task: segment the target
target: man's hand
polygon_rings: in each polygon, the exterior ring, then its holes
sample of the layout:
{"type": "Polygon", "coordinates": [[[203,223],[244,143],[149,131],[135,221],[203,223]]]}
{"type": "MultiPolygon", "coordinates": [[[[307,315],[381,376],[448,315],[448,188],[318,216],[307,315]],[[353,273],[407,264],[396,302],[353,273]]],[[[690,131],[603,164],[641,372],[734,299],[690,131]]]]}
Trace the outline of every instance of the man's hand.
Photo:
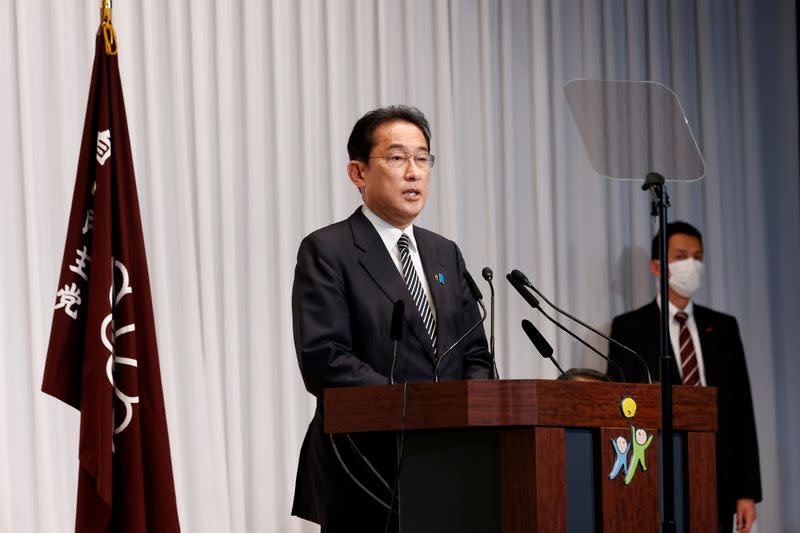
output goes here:
{"type": "Polygon", "coordinates": [[[756,507],[753,499],[742,498],[744,499],[738,499],[736,505],[736,521],[737,531],[744,533],[749,533],[756,518],[756,507]]]}

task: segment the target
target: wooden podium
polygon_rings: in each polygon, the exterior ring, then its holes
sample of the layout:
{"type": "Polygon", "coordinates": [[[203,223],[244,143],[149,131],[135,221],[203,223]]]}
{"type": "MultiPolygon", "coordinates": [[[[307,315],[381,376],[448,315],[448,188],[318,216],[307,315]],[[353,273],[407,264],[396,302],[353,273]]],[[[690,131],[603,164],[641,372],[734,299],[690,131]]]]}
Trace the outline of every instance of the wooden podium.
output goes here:
{"type": "MultiPolygon", "coordinates": [[[[659,462],[660,390],[658,385],[530,380],[477,380],[411,384],[406,389],[406,451],[399,487],[401,532],[453,531],[566,533],[587,528],[575,524],[581,520],[599,533],[654,533],[660,530],[659,462]],[[626,461],[637,470],[627,486],[622,472],[614,479],[608,479],[618,455],[611,442],[621,436],[632,443],[632,426],[654,436],[644,453],[647,471],[631,461],[635,450],[629,450],[626,461]],[[583,431],[591,443],[589,466],[571,467],[582,471],[588,481],[571,481],[569,492],[567,438],[571,431],[583,431]],[[625,417],[620,404],[625,397],[635,401],[635,415],[625,417]],[[577,489],[588,501],[567,503],[577,489]]],[[[715,432],[717,428],[716,388],[674,386],[673,391],[673,424],[680,443],[676,502],[681,502],[683,519],[677,531],[716,532],[715,432]]],[[[344,433],[400,431],[403,418],[403,384],[368,387],[325,389],[325,432],[344,433]]]]}

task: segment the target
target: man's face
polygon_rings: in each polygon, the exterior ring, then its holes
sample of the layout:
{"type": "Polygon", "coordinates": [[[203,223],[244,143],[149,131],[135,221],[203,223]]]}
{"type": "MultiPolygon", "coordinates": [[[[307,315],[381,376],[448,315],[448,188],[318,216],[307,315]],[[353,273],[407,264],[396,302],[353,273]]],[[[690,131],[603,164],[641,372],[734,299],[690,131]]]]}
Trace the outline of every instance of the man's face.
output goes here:
{"type": "Polygon", "coordinates": [[[373,146],[368,162],[352,161],[347,165],[351,181],[360,189],[365,205],[380,217],[394,226],[403,229],[413,222],[422,210],[427,199],[430,168],[419,166],[413,161],[407,161],[398,168],[391,167],[385,158],[392,153],[404,156],[428,153],[428,148],[422,131],[413,124],[403,121],[395,121],[382,124],[373,131],[373,146]]]}
{"type": "MultiPolygon", "coordinates": [[[[669,263],[690,258],[693,258],[699,261],[703,262],[703,250],[701,242],[698,238],[686,234],[676,233],[671,236],[668,241],[668,245],[667,258],[669,263]]],[[[658,260],[651,260],[651,270],[657,278],[660,274],[660,265],[658,260]]]]}
{"type": "Polygon", "coordinates": [[[668,250],[667,257],[669,263],[685,259],[692,258],[702,262],[703,260],[703,251],[701,241],[695,237],[685,234],[676,233],[669,238],[668,243],[668,250]]]}

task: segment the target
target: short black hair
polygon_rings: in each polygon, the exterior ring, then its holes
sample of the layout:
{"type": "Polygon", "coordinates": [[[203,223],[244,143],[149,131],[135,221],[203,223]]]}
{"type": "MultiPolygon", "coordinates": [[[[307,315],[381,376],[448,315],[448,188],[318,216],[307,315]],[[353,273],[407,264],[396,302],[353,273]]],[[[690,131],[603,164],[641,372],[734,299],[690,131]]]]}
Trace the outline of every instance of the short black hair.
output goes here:
{"type": "MultiPolygon", "coordinates": [[[[698,238],[702,247],[702,236],[699,230],[687,222],[681,221],[675,221],[666,225],[666,235],[667,243],[669,243],[669,239],[676,234],[683,234],[698,238]]],[[[651,260],[660,260],[660,251],[658,233],[653,238],[651,248],[651,260]]]]}
{"type": "Polygon", "coordinates": [[[423,134],[429,151],[431,134],[429,123],[422,112],[415,107],[403,105],[392,105],[370,111],[361,117],[355,124],[348,140],[347,147],[350,160],[356,160],[367,163],[374,143],[373,134],[378,127],[388,122],[401,121],[408,122],[418,127],[423,134]]]}
{"type": "Polygon", "coordinates": [[[571,368],[557,378],[559,380],[576,381],[581,377],[588,378],[593,381],[610,382],[616,381],[612,377],[606,374],[590,368],[571,368]]]}

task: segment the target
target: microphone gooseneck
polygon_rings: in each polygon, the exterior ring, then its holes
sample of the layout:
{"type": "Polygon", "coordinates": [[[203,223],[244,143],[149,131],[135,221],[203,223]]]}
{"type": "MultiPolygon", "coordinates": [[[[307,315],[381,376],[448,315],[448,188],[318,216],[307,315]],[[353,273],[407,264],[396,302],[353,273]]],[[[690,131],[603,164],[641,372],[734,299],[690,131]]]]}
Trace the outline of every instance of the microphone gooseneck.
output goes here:
{"type": "Polygon", "coordinates": [[[398,462],[393,485],[390,503],[388,507],[389,511],[387,515],[384,532],[388,533],[390,526],[393,514],[398,515],[399,512],[394,511],[395,500],[397,502],[397,494],[398,484],[405,456],[405,443],[407,412],[407,390],[408,382],[403,382],[402,397],[401,432],[397,438],[398,454],[398,462]]]}
{"type": "Polygon", "coordinates": [[[626,382],[624,373],[620,365],[603,354],[574,333],[558,322],[547,313],[540,307],[539,310],[542,315],[562,330],[577,340],[587,348],[606,361],[610,364],[614,365],[619,372],[623,382],[626,382]]]}
{"type": "Polygon", "coordinates": [[[538,300],[528,291],[527,286],[530,284],[526,276],[518,270],[513,270],[507,277],[508,280],[533,308],[538,309],[539,312],[560,329],[575,339],[587,348],[606,361],[616,367],[619,372],[623,382],[626,381],[621,366],[607,357],[563,325],[557,321],[541,308],[538,300]]]}
{"type": "Polygon", "coordinates": [[[471,327],[437,358],[434,370],[434,381],[439,382],[439,368],[442,361],[449,353],[473,331],[484,322],[487,316],[487,312],[485,306],[482,301],[482,296],[480,291],[468,271],[464,270],[464,278],[467,284],[471,294],[481,308],[482,316],[480,320],[478,321],[471,327]]]}
{"type": "Polygon", "coordinates": [[[490,289],[490,343],[489,341],[490,354],[492,361],[493,374],[494,379],[499,379],[499,372],[497,368],[495,352],[495,290],[492,282],[493,278],[493,270],[487,266],[482,269],[482,277],[488,282],[490,289]]]}
{"type": "MultiPolygon", "coordinates": [[[[651,384],[652,380],[650,369],[643,357],[637,352],[574,316],[560,308],[553,303],[531,283],[525,275],[520,270],[514,270],[509,276],[513,277],[519,283],[531,289],[551,307],[560,313],[607,340],[630,353],[638,359],[645,370],[648,382],[651,384]]],[[[621,378],[625,379],[618,364],[616,365],[620,372],[621,378]]],[[[601,355],[604,359],[609,360],[608,358],[601,355]]],[[[596,353],[600,353],[595,350],[596,353]]]]}
{"type": "Polygon", "coordinates": [[[390,374],[390,384],[394,384],[394,371],[397,353],[397,344],[402,336],[404,317],[404,301],[401,298],[394,303],[390,331],[390,338],[393,342],[393,353],[390,374]]]}

